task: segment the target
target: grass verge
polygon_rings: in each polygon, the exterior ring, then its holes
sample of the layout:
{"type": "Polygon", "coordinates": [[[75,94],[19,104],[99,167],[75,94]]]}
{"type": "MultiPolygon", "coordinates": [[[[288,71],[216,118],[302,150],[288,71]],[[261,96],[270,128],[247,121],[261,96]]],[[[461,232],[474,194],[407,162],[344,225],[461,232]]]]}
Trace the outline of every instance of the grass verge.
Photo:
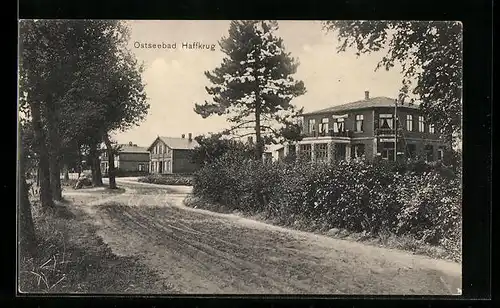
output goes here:
{"type": "Polygon", "coordinates": [[[84,220],[80,214],[76,215],[65,206],[59,204],[51,211],[40,211],[38,206],[33,206],[33,215],[37,237],[37,255],[33,257],[20,256],[18,282],[19,291],[25,293],[167,293],[174,293],[170,285],[158,277],[156,273],[139,263],[136,258],[119,256],[115,255],[96,233],[96,228],[84,220]]]}
{"type": "Polygon", "coordinates": [[[411,236],[400,236],[387,232],[374,235],[365,232],[357,233],[342,229],[331,228],[324,224],[306,220],[296,220],[290,223],[288,220],[271,217],[268,213],[249,214],[235,211],[228,207],[218,204],[213,204],[205,201],[197,197],[190,195],[184,200],[184,204],[189,207],[203,209],[221,213],[231,213],[239,215],[278,226],[287,227],[297,230],[315,233],[328,236],[334,238],[360,242],[365,244],[387,248],[403,250],[412,253],[439,259],[449,260],[461,263],[461,251],[438,246],[433,246],[418,240],[411,236]]]}

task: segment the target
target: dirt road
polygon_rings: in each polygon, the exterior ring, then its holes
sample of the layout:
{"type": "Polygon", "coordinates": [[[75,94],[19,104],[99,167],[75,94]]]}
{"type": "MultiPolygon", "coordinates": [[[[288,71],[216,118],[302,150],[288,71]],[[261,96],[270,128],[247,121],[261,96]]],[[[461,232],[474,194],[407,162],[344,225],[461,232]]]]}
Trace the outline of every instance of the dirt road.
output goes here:
{"type": "Polygon", "coordinates": [[[65,197],[73,201],[74,206],[86,211],[91,220],[99,227],[99,234],[117,255],[137,256],[143,264],[154,270],[180,293],[201,294],[399,294],[415,295],[456,294],[461,285],[461,268],[459,264],[361,244],[273,226],[236,216],[188,208],[182,205],[182,200],[190,191],[190,187],[169,187],[158,185],[135,183],[130,179],[118,179],[118,184],[127,190],[122,194],[106,194],[98,190],[67,192],[65,197]]]}

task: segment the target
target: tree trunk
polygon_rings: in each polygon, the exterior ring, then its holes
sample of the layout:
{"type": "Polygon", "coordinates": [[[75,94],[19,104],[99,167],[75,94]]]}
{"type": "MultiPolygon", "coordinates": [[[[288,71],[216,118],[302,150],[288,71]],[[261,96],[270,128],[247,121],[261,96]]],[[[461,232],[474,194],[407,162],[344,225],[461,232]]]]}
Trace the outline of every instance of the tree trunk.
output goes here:
{"type": "Polygon", "coordinates": [[[256,135],[255,156],[256,160],[262,160],[263,151],[263,147],[261,133],[261,125],[260,121],[261,111],[260,100],[256,94],[256,100],[255,121],[255,131],[256,135]]]}
{"type": "Polygon", "coordinates": [[[69,173],[68,166],[66,163],[64,166],[64,180],[67,181],[69,180],[69,173]]]}
{"type": "Polygon", "coordinates": [[[92,173],[92,182],[94,186],[102,186],[103,184],[102,179],[102,175],[100,170],[100,166],[99,159],[97,152],[97,145],[95,144],[90,147],[89,161],[92,173]]]}
{"type": "Polygon", "coordinates": [[[36,252],[36,240],[33,220],[31,210],[31,205],[29,199],[29,188],[26,179],[26,159],[22,145],[19,150],[18,174],[19,186],[19,223],[18,227],[20,255],[24,256],[28,255],[33,257],[36,252]]]}
{"type": "Polygon", "coordinates": [[[34,102],[30,103],[30,107],[32,118],[32,122],[34,133],[34,137],[39,158],[39,167],[40,175],[39,173],[40,189],[40,200],[42,207],[46,208],[54,206],[52,196],[50,180],[49,155],[46,145],[46,140],[44,131],[42,126],[39,105],[34,102]]]}
{"type": "Polygon", "coordinates": [[[115,189],[117,188],[116,183],[114,160],[114,152],[112,144],[107,133],[104,136],[104,141],[107,149],[108,163],[109,165],[108,170],[109,188],[111,189],[115,189]]]}
{"type": "Polygon", "coordinates": [[[61,173],[60,162],[60,151],[59,138],[57,129],[56,124],[57,120],[56,116],[56,112],[52,106],[48,106],[48,104],[45,104],[45,110],[47,121],[48,140],[49,150],[50,184],[51,182],[52,196],[54,199],[59,201],[62,200],[61,182],[60,177],[61,173]]]}

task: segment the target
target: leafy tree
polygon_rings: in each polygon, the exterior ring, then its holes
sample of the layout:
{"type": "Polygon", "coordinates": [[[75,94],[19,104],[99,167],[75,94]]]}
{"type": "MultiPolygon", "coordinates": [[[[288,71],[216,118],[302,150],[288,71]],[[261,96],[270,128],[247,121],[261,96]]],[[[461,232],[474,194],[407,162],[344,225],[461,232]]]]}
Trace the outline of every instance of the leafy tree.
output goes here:
{"type": "Polygon", "coordinates": [[[235,156],[240,157],[245,157],[249,158],[253,156],[254,151],[253,147],[238,140],[226,138],[221,134],[211,134],[207,136],[203,135],[195,137],[195,139],[199,145],[192,151],[191,158],[192,162],[200,166],[211,164],[226,154],[230,153],[235,156]]]}
{"type": "Polygon", "coordinates": [[[20,143],[18,149],[19,158],[18,162],[19,178],[18,176],[19,198],[18,204],[19,208],[19,222],[18,226],[19,230],[20,250],[21,255],[33,255],[36,251],[36,239],[34,225],[31,210],[31,206],[29,198],[29,189],[30,185],[27,183],[26,174],[28,171],[33,158],[33,138],[30,124],[20,120],[19,125],[19,141],[20,143]]]}
{"type": "Polygon", "coordinates": [[[124,22],[109,20],[93,20],[89,21],[73,21],[80,31],[75,32],[75,40],[80,51],[79,69],[76,73],[78,81],[71,90],[67,92],[64,98],[67,114],[78,114],[77,118],[69,119],[65,126],[78,135],[82,143],[89,145],[89,160],[93,172],[94,184],[100,184],[99,147],[101,141],[105,143],[109,161],[109,182],[110,188],[116,188],[114,161],[114,155],[117,151],[115,143],[110,138],[110,133],[117,130],[124,131],[140,123],[145,117],[149,108],[141,76],[143,68],[137,62],[133,54],[127,48],[129,37],[129,30],[124,22]]]}
{"type": "Polygon", "coordinates": [[[285,51],[283,40],[275,35],[278,25],[276,21],[232,21],[229,28],[229,37],[223,37],[219,43],[221,49],[226,56],[220,66],[211,71],[206,71],[205,75],[214,86],[206,87],[207,93],[212,96],[213,101],[195,105],[195,112],[205,118],[212,115],[226,115],[232,126],[222,133],[242,137],[255,134],[256,138],[255,154],[257,159],[262,159],[264,145],[276,141],[281,135],[282,129],[293,124],[293,116],[300,112],[291,103],[292,99],[306,92],[303,82],[295,80],[292,75],[296,73],[298,62],[285,51]]]}
{"type": "Polygon", "coordinates": [[[413,92],[421,101],[420,106],[429,121],[447,137],[448,141],[452,141],[452,136],[459,136],[461,132],[462,84],[462,24],[458,22],[444,22],[440,21],[432,22],[396,21],[385,22],[373,21],[325,21],[324,28],[328,31],[333,31],[338,35],[338,39],[341,44],[338,51],[343,52],[352,47],[357,50],[357,55],[383,50],[387,50],[376,69],[383,67],[387,70],[391,69],[397,63],[402,64],[403,83],[400,95],[404,96],[408,94],[409,89],[413,88],[413,92]]]}

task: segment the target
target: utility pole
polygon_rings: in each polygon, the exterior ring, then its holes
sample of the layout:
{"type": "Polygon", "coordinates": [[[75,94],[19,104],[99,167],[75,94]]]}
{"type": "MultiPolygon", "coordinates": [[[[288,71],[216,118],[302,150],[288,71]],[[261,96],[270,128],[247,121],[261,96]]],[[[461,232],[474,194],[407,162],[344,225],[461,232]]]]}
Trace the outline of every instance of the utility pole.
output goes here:
{"type": "Polygon", "coordinates": [[[398,128],[399,127],[398,125],[397,112],[398,100],[396,97],[395,101],[394,118],[394,126],[395,130],[394,139],[394,161],[397,162],[397,146],[398,128]]]}

